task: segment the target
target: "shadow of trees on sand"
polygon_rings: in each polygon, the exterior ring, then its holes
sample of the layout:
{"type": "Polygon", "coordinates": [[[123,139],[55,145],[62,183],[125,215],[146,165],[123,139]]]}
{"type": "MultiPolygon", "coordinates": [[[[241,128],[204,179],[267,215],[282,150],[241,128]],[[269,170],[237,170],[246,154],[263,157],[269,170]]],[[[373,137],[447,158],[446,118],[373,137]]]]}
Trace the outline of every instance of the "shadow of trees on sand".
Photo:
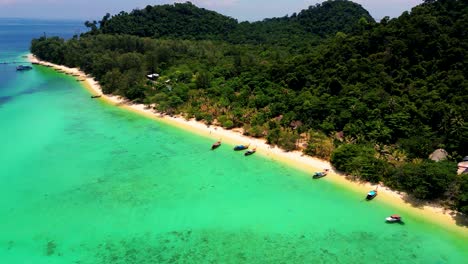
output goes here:
{"type": "Polygon", "coordinates": [[[459,212],[449,209],[448,210],[449,205],[447,205],[441,202],[435,201],[425,201],[404,193],[401,193],[404,202],[409,204],[413,207],[418,208],[424,208],[425,206],[429,206],[441,211],[442,213],[450,215],[450,216],[455,222],[457,226],[466,227],[468,227],[468,216],[465,215],[459,212]]]}

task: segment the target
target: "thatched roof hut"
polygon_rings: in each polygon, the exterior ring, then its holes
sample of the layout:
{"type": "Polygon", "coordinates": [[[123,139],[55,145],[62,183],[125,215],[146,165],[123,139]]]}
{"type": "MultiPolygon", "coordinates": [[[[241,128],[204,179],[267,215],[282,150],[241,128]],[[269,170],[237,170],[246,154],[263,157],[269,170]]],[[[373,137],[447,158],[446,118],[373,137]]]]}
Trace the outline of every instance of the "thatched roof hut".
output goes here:
{"type": "Polygon", "coordinates": [[[436,149],[431,155],[430,153],[429,159],[430,159],[437,162],[439,161],[446,160],[448,156],[448,154],[446,150],[442,149],[436,149]]]}

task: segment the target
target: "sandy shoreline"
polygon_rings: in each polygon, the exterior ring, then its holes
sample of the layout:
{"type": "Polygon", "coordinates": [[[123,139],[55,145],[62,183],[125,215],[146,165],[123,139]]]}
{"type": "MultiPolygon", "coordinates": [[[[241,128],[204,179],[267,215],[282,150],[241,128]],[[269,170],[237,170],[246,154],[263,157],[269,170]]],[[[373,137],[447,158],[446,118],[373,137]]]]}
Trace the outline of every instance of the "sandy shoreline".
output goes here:
{"type": "MultiPolygon", "coordinates": [[[[125,100],[117,96],[112,96],[104,95],[99,84],[90,76],[76,68],[71,68],[42,61],[29,54],[28,58],[30,62],[53,68],[60,72],[73,76],[82,81],[85,87],[94,95],[101,95],[100,99],[117,106],[142,114],[146,116],[200,135],[211,138],[215,141],[222,139],[223,143],[238,144],[248,144],[257,148],[257,154],[265,156],[274,160],[282,162],[311,174],[316,171],[320,171],[325,168],[332,169],[331,173],[326,177],[320,180],[327,180],[339,184],[362,194],[363,198],[367,192],[376,186],[368,183],[357,183],[347,179],[333,170],[329,162],[303,155],[301,151],[285,152],[277,147],[272,147],[266,143],[266,140],[253,138],[245,136],[234,130],[227,130],[220,127],[210,126],[194,120],[186,120],[181,117],[176,117],[164,116],[142,104],[130,104],[125,100]]],[[[463,226],[457,225],[456,221],[452,216],[453,212],[436,205],[427,204],[416,207],[412,205],[404,200],[404,195],[381,186],[379,189],[379,194],[375,202],[382,201],[397,207],[403,211],[416,215],[422,216],[426,219],[445,228],[453,230],[468,237],[468,226],[463,226]]],[[[402,214],[401,212],[391,212],[402,214]]]]}

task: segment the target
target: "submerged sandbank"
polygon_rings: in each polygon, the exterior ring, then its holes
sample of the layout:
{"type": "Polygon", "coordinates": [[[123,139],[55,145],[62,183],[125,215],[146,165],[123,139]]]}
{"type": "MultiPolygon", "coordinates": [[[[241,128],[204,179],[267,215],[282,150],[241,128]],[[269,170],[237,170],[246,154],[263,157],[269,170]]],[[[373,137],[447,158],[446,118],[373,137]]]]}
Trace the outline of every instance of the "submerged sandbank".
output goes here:
{"type": "MultiPolygon", "coordinates": [[[[179,116],[167,116],[160,113],[156,112],[151,108],[142,104],[133,104],[120,97],[111,95],[104,95],[98,82],[88,75],[76,68],[71,68],[39,60],[30,53],[27,58],[33,63],[53,68],[61,72],[75,77],[83,83],[85,88],[89,90],[93,95],[101,95],[100,99],[109,103],[144,115],[157,120],[192,132],[205,137],[212,138],[213,142],[221,139],[224,143],[237,144],[250,144],[251,147],[257,147],[257,155],[262,155],[277,161],[282,162],[310,174],[317,171],[321,171],[326,168],[332,171],[323,180],[327,180],[346,187],[360,193],[364,196],[370,190],[375,188],[376,186],[369,183],[359,183],[349,180],[343,175],[335,171],[329,162],[308,156],[299,151],[286,152],[279,148],[268,145],[264,139],[260,139],[244,136],[240,131],[234,130],[227,130],[221,127],[213,126],[208,126],[202,122],[198,122],[193,119],[189,120],[179,116]]],[[[440,206],[427,203],[417,207],[408,202],[404,199],[405,194],[394,191],[380,185],[379,190],[379,194],[375,202],[383,201],[399,208],[402,212],[393,212],[401,214],[408,213],[422,217],[429,221],[468,237],[468,226],[458,225],[456,220],[453,216],[456,212],[445,209],[440,206]]]]}

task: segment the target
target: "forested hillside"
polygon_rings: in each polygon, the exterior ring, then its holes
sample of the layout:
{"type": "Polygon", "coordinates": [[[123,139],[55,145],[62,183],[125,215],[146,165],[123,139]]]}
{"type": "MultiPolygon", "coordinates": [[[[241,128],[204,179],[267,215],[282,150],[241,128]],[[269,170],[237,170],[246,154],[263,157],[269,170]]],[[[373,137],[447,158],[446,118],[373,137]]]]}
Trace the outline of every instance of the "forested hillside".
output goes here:
{"type": "MultiPolygon", "coordinates": [[[[140,10],[136,9],[129,13],[122,12],[112,17],[106,15],[100,22],[99,33],[110,34],[128,34],[143,37],[150,37],[159,38],[163,37],[191,39],[221,39],[224,34],[235,29],[237,25],[237,20],[222,15],[215,12],[199,8],[189,2],[184,4],[176,3],[172,5],[149,6],[140,10]]],[[[92,32],[93,34],[99,32],[92,32]]]]}
{"type": "Polygon", "coordinates": [[[31,50],[39,58],[73,67],[77,66],[94,75],[101,82],[105,93],[119,94],[133,100],[155,105],[156,110],[169,114],[181,114],[228,128],[241,127],[246,135],[267,138],[268,142],[288,150],[303,148],[305,153],[330,160],[336,168],[364,180],[375,182],[381,181],[394,188],[406,191],[421,199],[443,199],[460,210],[468,212],[467,177],[456,176],[456,160],[468,154],[468,126],[467,122],[468,96],[468,2],[459,0],[430,0],[395,19],[385,18],[377,24],[363,11],[347,18],[340,15],[333,16],[334,10],[353,13],[357,4],[342,1],[329,1],[289,17],[271,19],[254,23],[240,23],[210,11],[199,9],[190,4],[146,8],[150,10],[166,10],[166,17],[160,21],[158,17],[135,24],[134,19],[154,13],[141,10],[102,20],[100,29],[97,24],[87,23],[95,29],[84,36],[67,41],[57,38],[41,38],[33,40],[31,50]],[[173,21],[185,9],[191,10],[185,19],[201,26],[203,21],[210,20],[205,29],[190,29],[162,34],[139,29],[148,21],[158,21],[162,28],[180,28],[183,20],[173,21]],[[449,153],[449,161],[435,163],[426,159],[436,148],[445,148],[449,153]],[[145,75],[154,71],[162,75],[157,81],[145,80],[145,75]],[[227,27],[235,33],[222,34],[227,27]],[[109,31],[112,27],[127,31],[109,31]]]}
{"type": "Polygon", "coordinates": [[[136,9],[129,13],[123,12],[111,17],[108,13],[101,21],[87,24],[93,29],[89,34],[128,34],[142,37],[163,38],[174,38],[202,40],[223,40],[239,44],[243,43],[258,44],[283,42],[292,37],[299,41],[317,39],[340,31],[345,32],[351,32],[357,28],[359,20],[363,19],[368,22],[375,22],[368,12],[359,5],[349,1],[337,0],[318,4],[291,16],[269,19],[254,23],[246,22],[238,23],[235,19],[201,8],[197,7],[189,2],[185,3],[176,3],[172,5],[149,6],[140,10],[136,9]]]}

